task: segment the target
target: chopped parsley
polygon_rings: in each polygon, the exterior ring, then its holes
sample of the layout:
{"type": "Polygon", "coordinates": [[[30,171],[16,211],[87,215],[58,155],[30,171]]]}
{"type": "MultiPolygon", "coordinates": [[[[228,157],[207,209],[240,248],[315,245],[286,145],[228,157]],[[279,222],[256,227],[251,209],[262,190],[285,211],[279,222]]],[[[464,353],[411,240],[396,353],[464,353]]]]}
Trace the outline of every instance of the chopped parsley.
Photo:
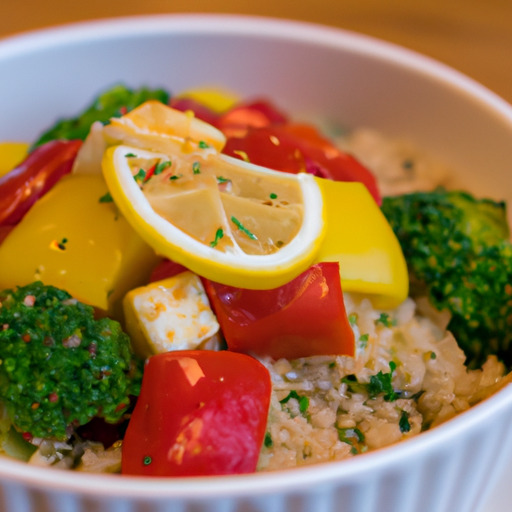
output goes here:
{"type": "Polygon", "coordinates": [[[223,176],[217,176],[217,182],[220,184],[226,183],[231,181],[230,179],[222,177],[223,176]]]}
{"type": "Polygon", "coordinates": [[[399,421],[399,426],[400,430],[402,433],[406,433],[410,431],[411,427],[409,420],[409,414],[407,411],[403,410],[402,409],[401,414],[399,421]]]}
{"type": "Polygon", "coordinates": [[[213,241],[211,241],[209,245],[213,248],[217,246],[219,241],[224,237],[224,233],[222,228],[218,228],[216,232],[215,237],[213,241]]]}
{"type": "Polygon", "coordinates": [[[393,320],[391,319],[389,314],[385,313],[381,313],[379,317],[375,322],[376,325],[381,324],[385,326],[386,327],[390,327],[394,325],[395,324],[393,320]]]}
{"type": "Polygon", "coordinates": [[[146,172],[145,170],[141,168],[134,176],[134,180],[138,183],[140,183],[144,181],[146,176],[146,172]]]}
{"type": "Polygon", "coordinates": [[[368,384],[368,392],[371,398],[374,398],[381,394],[384,394],[384,400],[390,402],[395,400],[399,397],[392,387],[392,377],[393,373],[396,368],[396,364],[392,361],[389,362],[390,372],[388,373],[384,373],[380,370],[376,375],[372,375],[368,384]]]}
{"type": "Polygon", "coordinates": [[[99,202],[102,203],[109,203],[113,202],[113,199],[110,193],[108,192],[99,198],[99,202]]]}
{"type": "Polygon", "coordinates": [[[182,175],[171,175],[169,178],[169,180],[174,181],[178,180],[181,176],[182,175]]]}
{"type": "Polygon", "coordinates": [[[156,175],[157,175],[161,174],[164,170],[172,165],[172,162],[170,161],[162,161],[164,162],[159,162],[156,166],[153,174],[156,175]]]}
{"type": "Polygon", "coordinates": [[[364,450],[364,446],[363,446],[365,439],[364,435],[359,428],[338,428],[338,436],[339,440],[350,445],[351,447],[351,453],[355,455],[355,454],[359,453],[364,450]]]}
{"type": "Polygon", "coordinates": [[[275,200],[273,199],[277,199],[278,195],[274,193],[270,193],[269,198],[275,200]]]}
{"type": "Polygon", "coordinates": [[[194,161],[192,166],[193,174],[200,174],[201,170],[200,162],[196,161],[194,161]]]}
{"type": "Polygon", "coordinates": [[[284,405],[291,399],[295,399],[298,401],[300,413],[304,415],[307,411],[309,406],[309,398],[304,395],[300,395],[293,389],[284,399],[280,400],[280,404],[284,405]]]}
{"type": "Polygon", "coordinates": [[[134,158],[137,156],[133,153],[128,153],[124,155],[126,159],[127,158],[134,158]]]}
{"type": "Polygon", "coordinates": [[[199,141],[198,146],[199,148],[204,149],[211,147],[208,145],[210,144],[208,144],[204,141],[199,141]]]}
{"type": "Polygon", "coordinates": [[[357,313],[352,313],[348,316],[348,320],[351,326],[354,326],[357,322],[358,317],[357,313]]]}
{"type": "Polygon", "coordinates": [[[366,348],[369,340],[369,334],[367,333],[360,335],[359,340],[359,346],[362,348],[366,348]]]}
{"type": "Polygon", "coordinates": [[[231,221],[235,224],[237,228],[241,231],[249,238],[253,240],[257,240],[257,237],[242,224],[236,217],[232,216],[231,217],[231,221]]]}
{"type": "Polygon", "coordinates": [[[151,464],[152,462],[152,458],[149,456],[145,456],[143,459],[143,465],[145,465],[146,466],[151,464]]]}
{"type": "Polygon", "coordinates": [[[392,382],[392,377],[393,373],[396,368],[396,364],[392,361],[389,363],[390,373],[384,373],[380,370],[376,375],[372,375],[368,383],[359,383],[355,374],[348,375],[341,379],[341,382],[347,385],[348,391],[352,393],[367,393],[371,399],[383,394],[384,401],[394,402],[398,397],[398,393],[393,389],[392,382]]]}
{"type": "Polygon", "coordinates": [[[269,431],[265,433],[264,442],[264,446],[267,448],[271,448],[273,445],[273,440],[269,431]]]}

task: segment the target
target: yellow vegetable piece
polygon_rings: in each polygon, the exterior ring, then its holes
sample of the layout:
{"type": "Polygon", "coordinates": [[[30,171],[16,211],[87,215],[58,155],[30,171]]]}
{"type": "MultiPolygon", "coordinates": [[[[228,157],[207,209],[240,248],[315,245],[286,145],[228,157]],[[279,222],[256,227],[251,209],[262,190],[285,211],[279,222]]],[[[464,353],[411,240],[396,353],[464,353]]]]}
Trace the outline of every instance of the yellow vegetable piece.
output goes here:
{"type": "Polygon", "coordinates": [[[118,146],[107,149],[103,162],[103,172],[111,194],[125,217],[145,240],[160,254],[184,265],[198,274],[216,281],[239,287],[261,289],[277,287],[291,280],[311,264],[316,254],[323,235],[322,200],[318,186],[312,176],[307,174],[293,175],[260,167],[220,154],[212,148],[198,148],[193,152],[176,147],[176,151],[165,154],[146,151],[126,146],[118,146]],[[160,172],[150,175],[156,165],[160,172]]]}
{"type": "Polygon", "coordinates": [[[389,224],[364,185],[357,183],[337,182],[315,178],[321,189],[325,207],[326,223],[326,234],[316,258],[318,262],[325,261],[339,261],[343,291],[353,292],[370,296],[375,307],[388,310],[397,306],[408,296],[408,276],[406,264],[401,248],[389,224]]]}
{"type": "Polygon", "coordinates": [[[186,271],[175,276],[134,289],[127,293],[123,301],[126,330],[130,336],[134,350],[143,358],[157,353],[175,350],[194,350],[217,333],[219,329],[219,325],[210,305],[200,278],[192,272],[186,271]]]}
{"type": "Polygon", "coordinates": [[[13,169],[20,163],[23,161],[28,152],[29,144],[22,142],[0,142],[0,177],[6,174],[13,169]]]}
{"type": "Polygon", "coordinates": [[[194,100],[212,110],[219,113],[223,113],[231,108],[239,102],[239,96],[229,91],[221,89],[207,87],[203,88],[189,89],[178,95],[178,98],[189,98],[194,100]]]}
{"type": "Polygon", "coordinates": [[[99,202],[108,190],[101,175],[68,175],[60,180],[43,198],[38,201],[11,232],[0,246],[0,289],[22,286],[37,280],[66,290],[74,297],[109,313],[114,313],[114,306],[128,290],[147,281],[150,271],[158,260],[153,251],[135,232],[118,211],[112,202],[99,202]]]}

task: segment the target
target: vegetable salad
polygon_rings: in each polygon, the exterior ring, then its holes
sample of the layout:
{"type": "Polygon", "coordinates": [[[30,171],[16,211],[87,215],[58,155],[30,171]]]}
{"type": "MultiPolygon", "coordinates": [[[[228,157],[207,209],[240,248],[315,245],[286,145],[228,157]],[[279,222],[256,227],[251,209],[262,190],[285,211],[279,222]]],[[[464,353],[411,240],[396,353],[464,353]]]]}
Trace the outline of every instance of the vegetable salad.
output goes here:
{"type": "Polygon", "coordinates": [[[197,93],[174,96],[166,91],[113,86],[76,118],[61,120],[30,145],[26,157],[19,156],[19,143],[12,144],[12,165],[0,178],[0,360],[1,452],[32,463],[88,471],[107,471],[133,475],[186,476],[244,473],[340,459],[405,439],[464,410],[507,382],[510,248],[503,204],[443,190],[382,198],[377,178],[367,167],[312,125],[295,123],[268,100],[240,101],[230,95],[197,93]],[[319,198],[322,233],[305,239],[311,246],[310,259],[295,263],[285,284],[269,286],[263,269],[258,280],[238,273],[236,284],[215,266],[228,228],[205,213],[208,201],[222,201],[236,245],[261,244],[272,235],[275,253],[291,242],[276,243],[275,219],[305,223],[307,191],[293,208],[283,197],[287,186],[305,174],[313,177],[306,184],[319,198]],[[201,241],[203,226],[206,257],[199,267],[178,253],[192,239],[201,241]],[[172,224],[182,242],[168,251],[162,222],[172,224]],[[449,398],[440,396],[443,386],[455,386],[449,398]],[[125,175],[113,185],[112,177],[122,166],[125,175]],[[157,220],[148,226],[149,211],[157,220]],[[143,215],[130,213],[140,205],[143,215]],[[410,277],[412,298],[407,298],[410,277]]]}

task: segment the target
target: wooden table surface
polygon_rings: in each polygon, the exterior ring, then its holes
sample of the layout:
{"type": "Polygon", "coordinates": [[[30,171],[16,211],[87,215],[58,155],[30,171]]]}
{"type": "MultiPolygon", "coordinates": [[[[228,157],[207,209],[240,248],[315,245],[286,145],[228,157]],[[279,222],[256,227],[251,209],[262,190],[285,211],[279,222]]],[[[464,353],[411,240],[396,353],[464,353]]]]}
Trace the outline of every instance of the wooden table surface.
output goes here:
{"type": "Polygon", "coordinates": [[[84,0],[79,1],[59,0],[0,0],[0,38],[20,32],[63,23],[108,17],[142,14],[195,12],[200,13],[229,13],[268,16],[314,22],[343,28],[363,33],[396,43],[428,55],[453,67],[475,79],[512,103],[512,0],[305,0],[301,1],[291,0],[206,0],[84,0]]]}

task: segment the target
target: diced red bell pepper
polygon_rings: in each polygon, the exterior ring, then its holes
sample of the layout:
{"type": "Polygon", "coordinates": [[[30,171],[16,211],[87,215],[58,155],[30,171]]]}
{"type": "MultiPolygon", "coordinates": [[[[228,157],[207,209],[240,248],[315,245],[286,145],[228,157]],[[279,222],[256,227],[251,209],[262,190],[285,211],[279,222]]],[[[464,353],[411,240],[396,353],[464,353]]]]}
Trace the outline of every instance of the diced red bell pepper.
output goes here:
{"type": "Polygon", "coordinates": [[[0,178],[0,225],[12,225],[17,223],[37,200],[43,196],[61,177],[70,172],[77,153],[82,144],[82,140],[73,140],[69,141],[55,140],[38,147],[33,151],[29,155],[19,166],[0,178]]]}
{"type": "Polygon", "coordinates": [[[355,158],[339,149],[319,133],[317,129],[309,125],[286,123],[248,129],[242,136],[233,136],[228,139],[222,152],[240,158],[248,158],[252,163],[291,173],[308,172],[321,177],[338,181],[361,182],[366,186],[376,201],[380,206],[381,200],[376,180],[372,173],[355,158]]]}
{"type": "Polygon", "coordinates": [[[341,287],[338,262],[326,262],[316,264],[287,284],[278,288],[269,290],[251,290],[236,288],[205,280],[205,286],[210,302],[219,322],[222,331],[230,351],[270,356],[275,359],[282,358],[292,359],[316,355],[331,355],[340,354],[353,356],[355,352],[355,344],[354,335],[346,314],[341,287]]]}
{"type": "Polygon", "coordinates": [[[249,128],[259,128],[271,125],[279,125],[287,122],[287,117],[272,104],[264,100],[255,100],[251,102],[239,104],[220,116],[214,125],[223,132],[227,137],[238,136],[236,137],[244,136],[249,128]]]}
{"type": "Polygon", "coordinates": [[[197,118],[202,120],[210,124],[215,126],[220,115],[215,112],[201,103],[191,98],[183,97],[178,97],[176,98],[172,98],[170,102],[170,106],[175,109],[184,112],[188,111],[192,111],[197,118]]]}
{"type": "Polygon", "coordinates": [[[152,282],[158,281],[172,277],[189,269],[180,264],[168,259],[164,259],[152,270],[149,281],[152,282]]]}
{"type": "Polygon", "coordinates": [[[145,368],[141,392],[129,423],[123,443],[122,462],[122,473],[130,475],[155,476],[199,476],[247,473],[255,471],[265,433],[271,390],[270,376],[266,368],[255,359],[249,356],[226,351],[204,351],[179,351],[163,353],[150,357],[145,368]]]}

